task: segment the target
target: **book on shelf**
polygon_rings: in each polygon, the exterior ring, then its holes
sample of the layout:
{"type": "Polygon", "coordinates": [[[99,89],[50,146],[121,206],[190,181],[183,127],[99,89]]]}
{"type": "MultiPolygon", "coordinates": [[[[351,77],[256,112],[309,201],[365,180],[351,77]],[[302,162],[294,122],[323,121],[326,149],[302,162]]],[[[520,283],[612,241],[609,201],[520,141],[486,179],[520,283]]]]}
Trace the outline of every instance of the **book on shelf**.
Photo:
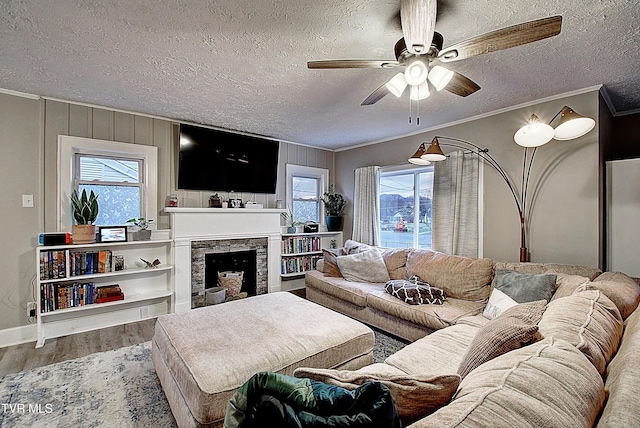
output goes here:
{"type": "Polygon", "coordinates": [[[41,251],[39,254],[40,280],[46,280],[66,278],[66,250],[53,250],[51,251],[41,251]]]}
{"type": "Polygon", "coordinates": [[[60,309],[64,309],[88,305],[96,303],[95,283],[90,282],[88,283],[58,284],[56,283],[41,284],[41,291],[40,295],[41,301],[41,313],[46,313],[60,309]]]}
{"type": "Polygon", "coordinates": [[[309,270],[316,270],[317,261],[323,256],[319,255],[308,255],[306,256],[294,257],[281,259],[281,274],[303,273],[309,270]]]}
{"type": "Polygon", "coordinates": [[[315,236],[307,237],[294,236],[281,239],[281,254],[291,254],[312,252],[321,251],[321,246],[320,237],[315,236]]]}
{"type": "Polygon", "coordinates": [[[122,300],[124,299],[124,295],[118,283],[113,285],[102,286],[97,288],[97,303],[104,303],[112,301],[122,300]]]}
{"type": "Polygon", "coordinates": [[[70,261],[70,276],[76,276],[111,272],[114,270],[112,261],[113,257],[112,251],[108,250],[102,250],[98,251],[86,251],[88,252],[71,251],[69,255],[70,261]]]}

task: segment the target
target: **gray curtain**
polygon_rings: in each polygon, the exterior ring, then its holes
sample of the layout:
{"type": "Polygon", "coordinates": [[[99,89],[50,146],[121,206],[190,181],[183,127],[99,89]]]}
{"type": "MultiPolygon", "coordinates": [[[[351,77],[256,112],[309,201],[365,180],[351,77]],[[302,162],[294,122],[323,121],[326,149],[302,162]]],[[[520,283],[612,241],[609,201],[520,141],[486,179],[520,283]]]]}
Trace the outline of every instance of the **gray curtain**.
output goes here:
{"type": "Polygon", "coordinates": [[[449,154],[446,161],[436,162],[434,170],[433,198],[432,215],[432,246],[434,250],[450,254],[472,257],[478,257],[478,189],[479,159],[477,155],[468,152],[456,151],[449,154]]]}
{"type": "Polygon", "coordinates": [[[371,245],[380,245],[379,222],[378,178],[379,170],[379,166],[370,166],[355,169],[354,213],[352,239],[356,241],[371,245]]]}

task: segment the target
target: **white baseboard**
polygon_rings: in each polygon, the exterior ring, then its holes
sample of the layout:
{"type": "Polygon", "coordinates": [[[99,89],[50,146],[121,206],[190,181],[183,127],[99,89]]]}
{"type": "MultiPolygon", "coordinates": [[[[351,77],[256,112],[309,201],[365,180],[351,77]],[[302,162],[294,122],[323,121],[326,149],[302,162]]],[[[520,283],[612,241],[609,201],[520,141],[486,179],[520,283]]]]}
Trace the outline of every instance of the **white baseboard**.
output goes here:
{"type": "Polygon", "coordinates": [[[5,347],[29,342],[33,342],[37,341],[37,330],[35,322],[34,324],[30,325],[6,329],[0,330],[0,347],[5,347]]]}

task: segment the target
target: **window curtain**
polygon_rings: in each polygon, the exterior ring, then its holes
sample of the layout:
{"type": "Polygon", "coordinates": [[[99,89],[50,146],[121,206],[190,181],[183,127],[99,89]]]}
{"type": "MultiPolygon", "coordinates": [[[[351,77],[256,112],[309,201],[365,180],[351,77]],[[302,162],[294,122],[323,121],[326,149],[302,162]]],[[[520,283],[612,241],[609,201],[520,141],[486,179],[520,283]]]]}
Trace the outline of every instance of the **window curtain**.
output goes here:
{"type": "Polygon", "coordinates": [[[468,152],[456,151],[449,154],[447,160],[435,164],[434,173],[432,219],[432,246],[434,250],[450,254],[472,257],[478,257],[478,237],[479,233],[478,216],[478,191],[479,159],[477,155],[468,152]]]}
{"type": "Polygon", "coordinates": [[[379,170],[379,166],[358,167],[355,171],[354,213],[352,239],[356,241],[371,245],[380,245],[379,218],[378,178],[379,170]]]}

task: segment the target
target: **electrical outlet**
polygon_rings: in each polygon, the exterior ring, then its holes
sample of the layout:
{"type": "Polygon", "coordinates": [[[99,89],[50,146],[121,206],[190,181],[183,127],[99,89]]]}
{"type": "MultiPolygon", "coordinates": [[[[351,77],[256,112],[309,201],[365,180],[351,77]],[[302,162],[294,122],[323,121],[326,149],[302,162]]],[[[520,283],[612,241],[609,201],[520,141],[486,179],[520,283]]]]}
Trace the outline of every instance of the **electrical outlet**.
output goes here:
{"type": "Polygon", "coordinates": [[[28,302],[27,305],[27,316],[32,318],[37,316],[36,315],[37,307],[36,302],[28,302]]]}

